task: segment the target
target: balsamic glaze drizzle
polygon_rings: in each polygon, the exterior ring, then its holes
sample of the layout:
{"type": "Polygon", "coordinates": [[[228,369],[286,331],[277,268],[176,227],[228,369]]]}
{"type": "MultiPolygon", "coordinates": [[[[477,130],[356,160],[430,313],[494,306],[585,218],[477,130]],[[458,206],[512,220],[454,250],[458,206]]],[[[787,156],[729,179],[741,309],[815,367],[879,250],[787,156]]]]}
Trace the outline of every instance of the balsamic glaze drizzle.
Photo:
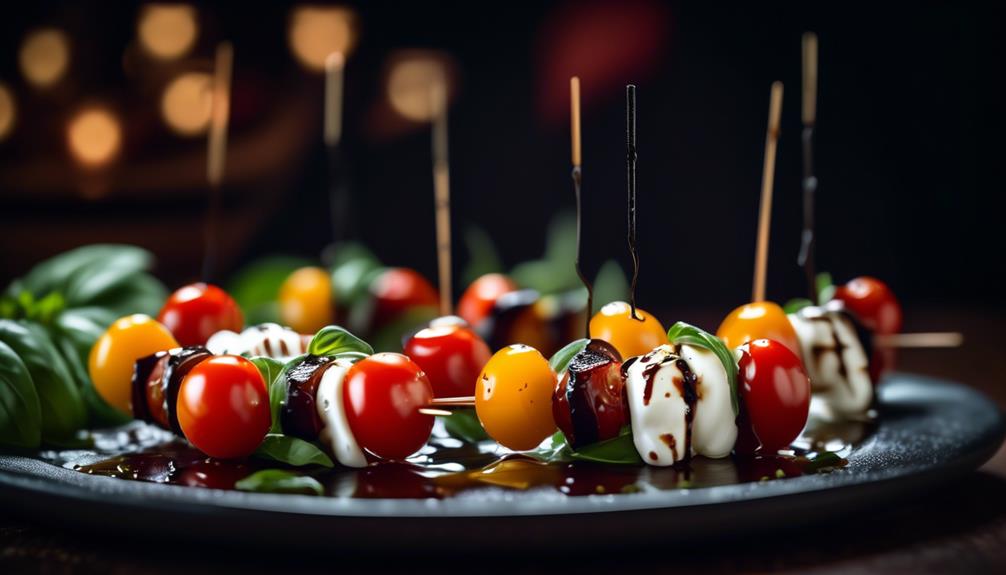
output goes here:
{"type": "Polygon", "coordinates": [[[630,83],[626,88],[626,116],[627,152],[626,156],[627,176],[628,208],[627,212],[628,222],[628,244],[633,263],[633,272],[630,289],[630,305],[631,317],[639,321],[643,321],[642,316],[637,316],[635,297],[639,271],[639,258],[636,237],[636,163],[637,159],[636,136],[636,86],[630,83]]]}

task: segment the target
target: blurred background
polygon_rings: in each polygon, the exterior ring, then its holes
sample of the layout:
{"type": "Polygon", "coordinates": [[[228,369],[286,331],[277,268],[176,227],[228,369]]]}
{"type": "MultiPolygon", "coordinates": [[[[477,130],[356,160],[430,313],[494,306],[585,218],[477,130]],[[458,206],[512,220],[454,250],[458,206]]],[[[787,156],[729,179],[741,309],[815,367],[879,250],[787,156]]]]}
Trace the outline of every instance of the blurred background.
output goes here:
{"type": "Polygon", "coordinates": [[[908,305],[979,304],[1002,310],[1000,268],[1003,258],[1001,18],[989,3],[919,4],[907,8],[863,3],[750,3],[739,6],[637,0],[527,3],[444,2],[308,4],[25,2],[0,7],[0,285],[45,257],[87,242],[124,242],[147,247],[159,257],[158,275],[171,287],[199,277],[207,199],[206,140],[214,50],[222,40],[234,43],[234,70],[219,269],[222,278],[267,253],[317,257],[335,233],[364,242],[387,264],[410,266],[435,280],[436,262],[428,103],[415,87],[432,63],[445,66],[450,86],[449,124],[455,267],[459,275],[469,259],[464,238],[484,229],[506,268],[543,254],[549,221],[575,205],[569,177],[569,76],[582,77],[586,270],[592,275],[611,257],[630,270],[625,241],[625,83],[638,84],[640,305],[671,311],[696,305],[732,307],[749,300],[769,85],[777,79],[786,84],[773,214],[768,296],[777,301],[804,294],[804,281],[796,264],[801,222],[800,77],[802,32],[817,31],[820,45],[816,162],[818,180],[818,267],[842,282],[863,273],[883,278],[908,305]],[[328,205],[330,163],[322,139],[324,57],[335,48],[346,52],[343,154],[337,176],[351,187],[351,205],[344,229],[333,232],[328,205]]]}

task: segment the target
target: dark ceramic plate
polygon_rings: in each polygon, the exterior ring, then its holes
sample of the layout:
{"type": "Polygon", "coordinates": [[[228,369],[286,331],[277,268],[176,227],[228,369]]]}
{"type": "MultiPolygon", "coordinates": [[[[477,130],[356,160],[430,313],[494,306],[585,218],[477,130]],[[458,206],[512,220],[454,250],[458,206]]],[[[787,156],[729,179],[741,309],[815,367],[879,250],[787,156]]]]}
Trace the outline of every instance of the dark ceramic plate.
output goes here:
{"type": "MultiPolygon", "coordinates": [[[[273,550],[295,546],[376,548],[388,551],[388,541],[396,541],[396,549],[436,546],[446,540],[473,550],[498,551],[499,539],[488,535],[505,533],[508,544],[521,548],[555,545],[557,533],[570,540],[604,533],[606,544],[648,540],[678,541],[798,525],[872,508],[925,489],[978,467],[994,454],[1004,439],[1004,421],[999,409],[979,393],[957,384],[903,373],[889,378],[879,389],[877,425],[846,454],[847,466],[830,473],[705,487],[650,489],[640,492],[568,497],[556,489],[481,489],[442,499],[374,499],[250,493],[156,484],[89,475],[29,457],[0,455],[0,500],[5,507],[38,521],[90,530],[117,531],[135,535],[265,544],[273,550]]],[[[651,478],[661,471],[643,469],[637,474],[651,478]]]]}

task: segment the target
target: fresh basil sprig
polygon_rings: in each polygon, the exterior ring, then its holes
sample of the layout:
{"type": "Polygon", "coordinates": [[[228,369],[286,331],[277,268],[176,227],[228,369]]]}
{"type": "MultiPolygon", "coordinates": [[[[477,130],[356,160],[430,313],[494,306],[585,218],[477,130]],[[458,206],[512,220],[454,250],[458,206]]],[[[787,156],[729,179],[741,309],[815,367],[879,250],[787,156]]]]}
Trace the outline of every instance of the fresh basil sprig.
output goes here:
{"type": "Polygon", "coordinates": [[[298,474],[290,471],[278,469],[266,469],[254,473],[236,483],[234,488],[243,491],[274,493],[288,493],[314,495],[324,495],[323,485],[312,477],[298,474]]]}
{"type": "Polygon", "coordinates": [[[826,272],[821,272],[816,275],[815,281],[819,306],[823,305],[833,298],[836,290],[831,273],[826,272]]]}
{"type": "Polygon", "coordinates": [[[555,353],[549,360],[549,365],[554,373],[559,374],[566,370],[572,358],[585,349],[590,340],[583,338],[574,341],[568,344],[555,353]]]}
{"type": "Polygon", "coordinates": [[[685,344],[703,348],[713,352],[721,362],[726,372],[731,391],[731,401],[735,416],[739,413],[738,390],[738,367],[732,351],[717,337],[701,329],[684,322],[677,322],[668,330],[667,337],[672,344],[685,344]]]}
{"type": "MultiPolygon", "coordinates": [[[[147,272],[153,262],[152,254],[138,247],[118,245],[90,245],[71,250],[39,263],[23,277],[12,282],[0,297],[0,320],[4,320],[2,335],[5,345],[27,371],[39,406],[37,429],[22,429],[8,426],[12,414],[0,415],[0,444],[21,445],[26,437],[40,437],[40,441],[63,444],[83,427],[117,424],[128,419],[103,401],[93,387],[87,370],[88,358],[92,345],[108,326],[120,316],[135,313],[156,314],[167,294],[164,286],[147,272]]],[[[10,373],[19,372],[19,367],[6,355],[3,360],[10,373]]],[[[28,424],[32,418],[19,417],[20,424],[28,424]]]]}
{"type": "Polygon", "coordinates": [[[308,348],[308,354],[322,356],[364,357],[375,353],[371,345],[340,326],[331,325],[323,328],[317,332],[310,342],[308,348]]]}
{"type": "Polygon", "coordinates": [[[789,314],[794,314],[806,307],[813,306],[814,304],[810,299],[804,298],[794,298],[785,303],[782,308],[784,313],[789,314]]]}

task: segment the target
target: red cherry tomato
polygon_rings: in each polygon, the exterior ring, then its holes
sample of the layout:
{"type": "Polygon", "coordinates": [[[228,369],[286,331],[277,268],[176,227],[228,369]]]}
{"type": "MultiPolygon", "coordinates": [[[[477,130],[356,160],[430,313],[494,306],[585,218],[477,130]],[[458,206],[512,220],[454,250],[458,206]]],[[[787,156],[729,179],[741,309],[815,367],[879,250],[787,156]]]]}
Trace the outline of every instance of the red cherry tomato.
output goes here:
{"type": "Polygon", "coordinates": [[[460,298],[456,312],[471,325],[476,326],[491,315],[497,300],[501,295],[517,290],[517,286],[515,282],[505,275],[496,273],[489,273],[481,276],[471,283],[460,298]]]}
{"type": "Polygon", "coordinates": [[[346,373],[343,391],[343,399],[348,423],[359,446],[382,459],[403,459],[419,450],[429,438],[435,420],[432,416],[420,413],[418,409],[427,404],[433,399],[433,392],[430,382],[419,366],[404,355],[393,353],[377,353],[356,363],[346,373]]]}
{"type": "Polygon", "coordinates": [[[799,436],[805,425],[808,417],[811,391],[810,382],[799,357],[782,344],[773,340],[759,339],[738,347],[741,353],[739,361],[739,390],[751,428],[761,445],[762,450],[772,452],[786,447],[799,436]]]}
{"type": "Polygon", "coordinates": [[[420,274],[414,270],[407,268],[389,268],[377,276],[370,285],[370,292],[374,300],[374,309],[372,319],[372,326],[376,327],[384,325],[410,308],[423,306],[434,307],[438,305],[439,299],[438,293],[430,283],[420,274]]]}
{"type": "Polygon", "coordinates": [[[441,325],[421,330],[409,339],[404,346],[404,351],[426,374],[437,397],[473,396],[479,374],[492,355],[488,346],[475,332],[466,326],[452,325],[441,325]]]}
{"type": "Polygon", "coordinates": [[[841,301],[849,311],[856,315],[866,328],[880,335],[888,335],[900,332],[902,325],[903,316],[901,307],[892,290],[884,283],[874,278],[863,276],[854,279],[842,286],[836,288],[833,299],[841,301]]]}
{"type": "Polygon", "coordinates": [[[178,396],[177,413],[180,426],[185,436],[193,446],[210,456],[220,458],[236,458],[250,455],[260,445],[271,424],[270,404],[265,382],[255,365],[243,357],[224,355],[209,358],[194,366],[182,381],[178,396]]]}
{"type": "Polygon", "coordinates": [[[211,335],[222,330],[241,331],[244,325],[243,315],[237,304],[229,294],[217,286],[201,283],[194,283],[178,289],[168,298],[157,319],[170,331],[181,346],[204,345],[211,335]]]}

